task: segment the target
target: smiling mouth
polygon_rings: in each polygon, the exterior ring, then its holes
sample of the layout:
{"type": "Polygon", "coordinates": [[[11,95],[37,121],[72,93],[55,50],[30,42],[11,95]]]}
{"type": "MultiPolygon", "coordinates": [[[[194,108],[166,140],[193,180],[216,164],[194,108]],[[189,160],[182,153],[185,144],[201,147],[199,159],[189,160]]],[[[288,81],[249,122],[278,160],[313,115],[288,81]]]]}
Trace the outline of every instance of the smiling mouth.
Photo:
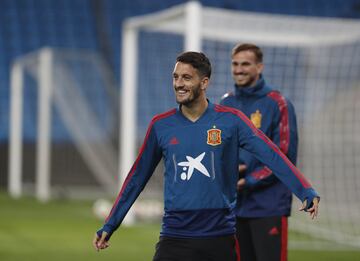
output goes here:
{"type": "Polygon", "coordinates": [[[238,81],[242,81],[247,80],[247,75],[241,74],[242,75],[237,75],[233,78],[236,79],[238,81]]]}
{"type": "Polygon", "coordinates": [[[183,89],[175,89],[176,93],[182,95],[187,93],[190,91],[183,89]]]}

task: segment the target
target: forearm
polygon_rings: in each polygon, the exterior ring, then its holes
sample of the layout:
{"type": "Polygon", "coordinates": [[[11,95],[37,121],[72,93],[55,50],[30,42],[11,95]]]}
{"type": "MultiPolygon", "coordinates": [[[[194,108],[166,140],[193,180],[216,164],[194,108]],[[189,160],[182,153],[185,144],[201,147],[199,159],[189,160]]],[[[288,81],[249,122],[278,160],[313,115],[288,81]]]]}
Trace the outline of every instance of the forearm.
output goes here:
{"type": "Polygon", "coordinates": [[[261,131],[257,131],[254,135],[249,136],[246,140],[245,148],[249,151],[260,161],[272,170],[272,171],[276,176],[279,179],[303,202],[308,197],[310,201],[314,196],[317,196],[317,194],[313,189],[310,184],[304,176],[291,162],[281,151],[278,147],[265,136],[261,131]]]}

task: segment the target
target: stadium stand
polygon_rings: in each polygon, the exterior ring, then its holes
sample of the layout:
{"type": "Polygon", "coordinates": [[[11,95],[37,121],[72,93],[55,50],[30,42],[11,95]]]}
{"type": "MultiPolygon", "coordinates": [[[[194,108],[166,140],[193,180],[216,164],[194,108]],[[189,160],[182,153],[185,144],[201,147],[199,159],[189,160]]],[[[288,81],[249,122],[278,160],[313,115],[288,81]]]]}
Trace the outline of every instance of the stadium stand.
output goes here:
{"type": "MultiPolygon", "coordinates": [[[[98,13],[97,7],[102,6],[102,15],[105,19],[103,29],[107,30],[109,36],[110,60],[114,72],[119,80],[120,64],[121,23],[124,19],[130,16],[140,15],[167,8],[171,6],[185,2],[180,0],[170,0],[166,1],[156,0],[150,2],[146,1],[123,1],[109,0],[105,1],[87,0],[65,0],[61,1],[51,0],[46,1],[40,0],[15,1],[9,0],[2,0],[0,4],[0,90],[0,108],[1,112],[0,125],[0,139],[2,143],[7,141],[8,137],[9,80],[9,69],[12,62],[15,58],[44,46],[56,47],[89,49],[102,52],[100,35],[96,25],[98,13]]],[[[225,1],[215,0],[204,0],[200,1],[203,5],[248,11],[287,14],[329,17],[360,18],[360,7],[358,1],[352,0],[313,1],[309,0],[299,1],[294,0],[290,1],[278,0],[267,1],[261,0],[249,1],[251,0],[239,1],[229,0],[225,1]]],[[[32,139],[34,135],[34,122],[29,121],[24,136],[32,139]]]]}

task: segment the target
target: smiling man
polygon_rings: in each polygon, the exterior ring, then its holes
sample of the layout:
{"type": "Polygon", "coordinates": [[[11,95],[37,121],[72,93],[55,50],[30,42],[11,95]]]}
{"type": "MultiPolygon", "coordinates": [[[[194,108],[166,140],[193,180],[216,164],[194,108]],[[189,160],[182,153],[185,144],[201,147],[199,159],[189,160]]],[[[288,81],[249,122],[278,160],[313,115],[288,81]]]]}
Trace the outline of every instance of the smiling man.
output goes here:
{"type": "MultiPolygon", "coordinates": [[[[237,233],[242,261],[286,261],[287,255],[288,217],[291,211],[292,193],[276,176],[276,175],[259,160],[248,152],[240,149],[239,156],[239,166],[238,197],[236,209],[237,221],[237,233]]],[[[294,105],[278,91],[269,86],[262,75],[264,68],[262,50],[256,45],[249,43],[240,43],[233,48],[231,56],[231,66],[235,87],[235,91],[224,96],[220,104],[239,109],[251,120],[253,124],[270,138],[288,158],[292,163],[296,164],[298,141],[296,117],[294,105]]]]}
{"type": "Polygon", "coordinates": [[[302,209],[309,211],[312,217],[316,217],[318,210],[318,196],[304,176],[293,166],[273,143],[261,132],[239,111],[226,107],[213,104],[205,98],[211,74],[211,66],[209,60],[203,53],[193,52],[186,52],[178,55],[173,73],[173,86],[179,107],[154,117],[151,122],[138,156],[125,181],[104,226],[96,232],[93,241],[94,248],[98,250],[107,248],[112,234],[120,225],[129,209],[145,186],[162,157],[165,165],[164,180],[164,213],[160,237],[153,260],[158,261],[189,261],[194,260],[233,261],[238,260],[239,256],[235,236],[235,223],[236,183],[238,176],[238,152],[241,147],[253,154],[265,164],[274,169],[281,180],[290,187],[303,203],[302,209]]]}

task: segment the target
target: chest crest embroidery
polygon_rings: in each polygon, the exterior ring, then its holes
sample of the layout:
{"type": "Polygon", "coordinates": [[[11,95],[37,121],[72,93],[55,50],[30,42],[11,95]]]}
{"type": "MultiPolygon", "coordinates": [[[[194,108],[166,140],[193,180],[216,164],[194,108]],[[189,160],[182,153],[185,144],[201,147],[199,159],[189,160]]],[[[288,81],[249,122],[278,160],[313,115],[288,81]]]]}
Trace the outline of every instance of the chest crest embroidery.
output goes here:
{"type": "Polygon", "coordinates": [[[213,128],[208,130],[207,131],[207,144],[214,146],[219,145],[220,145],[222,141],[221,140],[221,130],[216,128],[216,126],[213,126],[213,128]]]}
{"type": "Polygon", "coordinates": [[[256,110],[256,112],[251,114],[250,117],[250,119],[255,126],[257,128],[261,128],[262,115],[259,110],[256,110]]]}

